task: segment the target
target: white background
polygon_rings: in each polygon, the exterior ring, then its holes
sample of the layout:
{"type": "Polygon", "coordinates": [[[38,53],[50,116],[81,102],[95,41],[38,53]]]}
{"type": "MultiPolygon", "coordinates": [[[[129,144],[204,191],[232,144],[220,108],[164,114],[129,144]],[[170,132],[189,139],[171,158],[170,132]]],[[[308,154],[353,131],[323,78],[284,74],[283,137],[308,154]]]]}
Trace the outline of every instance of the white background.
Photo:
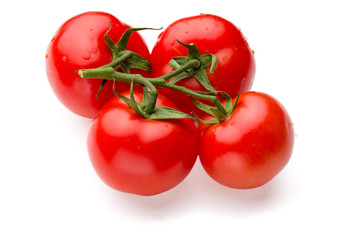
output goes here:
{"type": "MultiPolygon", "coordinates": [[[[96,1],[8,1],[0,3],[0,40],[1,78],[0,105],[0,239],[228,239],[356,239],[360,239],[360,205],[359,188],[360,178],[359,127],[360,37],[360,17],[356,1],[277,1],[193,1],[145,1],[96,1]],[[253,90],[267,92],[281,101],[287,108],[295,125],[296,139],[293,155],[288,165],[273,181],[262,187],[251,190],[234,190],[223,187],[211,180],[198,163],[185,181],[171,191],[152,197],[142,197],[116,192],[102,183],[93,170],[87,155],[86,136],[90,121],[72,114],[55,97],[46,79],[44,64],[47,45],[58,27],[68,18],[88,10],[108,11],[133,27],[165,27],[177,19],[202,13],[213,13],[228,19],[241,27],[255,53],[257,69],[253,90]]],[[[142,32],[151,50],[159,32],[142,32]]]]}

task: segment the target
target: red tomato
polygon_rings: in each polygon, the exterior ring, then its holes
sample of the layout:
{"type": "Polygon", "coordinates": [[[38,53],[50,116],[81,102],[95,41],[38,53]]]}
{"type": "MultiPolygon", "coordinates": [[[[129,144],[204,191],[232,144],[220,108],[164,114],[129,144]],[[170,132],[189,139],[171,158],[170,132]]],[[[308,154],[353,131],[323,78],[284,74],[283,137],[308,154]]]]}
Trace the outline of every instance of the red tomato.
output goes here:
{"type": "MultiPolygon", "coordinates": [[[[199,134],[193,120],[189,119],[167,120],[148,120],[139,116],[118,97],[114,97],[109,101],[94,119],[91,125],[88,136],[88,149],[90,158],[95,170],[99,176],[106,184],[115,189],[121,191],[141,195],[153,195],[161,193],[170,189],[179,184],[188,174],[192,168],[198,155],[199,145],[199,134]]],[[[157,105],[175,108],[173,104],[167,99],[159,96],[157,105]]],[[[140,95],[135,95],[136,98],[140,99],[140,95]]]]}
{"type": "MultiPolygon", "coordinates": [[[[220,17],[208,14],[200,14],[202,15],[184,18],[177,21],[168,26],[160,35],[151,53],[152,70],[151,77],[158,77],[167,73],[173,70],[168,64],[172,57],[188,55],[187,49],[176,41],[178,40],[188,44],[195,43],[201,54],[213,54],[217,56],[218,60],[217,67],[212,75],[207,74],[210,82],[215,89],[225,91],[232,97],[236,97],[242,86],[242,92],[250,90],[254,79],[255,71],[255,62],[254,55],[240,29],[230,22],[220,17]],[[245,81],[241,84],[244,77],[245,81]]],[[[179,94],[165,89],[162,92],[173,100],[176,105],[182,110],[187,113],[193,111],[200,113],[189,98],[183,94],[179,94]]],[[[188,78],[181,81],[177,84],[185,86],[193,90],[205,90],[194,78],[188,78]]]]}
{"type": "MultiPolygon", "coordinates": [[[[58,98],[68,109],[77,114],[88,118],[92,118],[98,113],[101,108],[113,95],[111,83],[107,82],[96,100],[96,95],[102,83],[102,79],[83,79],[75,72],[81,69],[94,68],[110,63],[112,59],[112,56],[103,37],[110,27],[110,20],[112,23],[112,28],[108,34],[109,38],[115,43],[118,41],[126,29],[131,28],[113,16],[107,13],[101,12],[87,12],[76,16],[65,22],[58,30],[48,46],[46,57],[46,68],[48,79],[53,90],[58,98]]],[[[150,53],[145,43],[138,33],[134,32],[130,38],[127,49],[136,52],[149,60],[150,53]]],[[[117,90],[125,89],[129,89],[129,85],[117,83],[117,90]]]]}
{"type": "Polygon", "coordinates": [[[213,179],[222,184],[229,187],[242,189],[253,188],[263,185],[269,181],[283,169],[288,162],[291,156],[294,142],[294,131],[292,122],[285,108],[275,99],[267,94],[256,92],[248,92],[240,95],[239,101],[236,108],[230,117],[221,123],[212,126],[205,130],[201,138],[199,157],[203,166],[206,171],[213,179]]]}

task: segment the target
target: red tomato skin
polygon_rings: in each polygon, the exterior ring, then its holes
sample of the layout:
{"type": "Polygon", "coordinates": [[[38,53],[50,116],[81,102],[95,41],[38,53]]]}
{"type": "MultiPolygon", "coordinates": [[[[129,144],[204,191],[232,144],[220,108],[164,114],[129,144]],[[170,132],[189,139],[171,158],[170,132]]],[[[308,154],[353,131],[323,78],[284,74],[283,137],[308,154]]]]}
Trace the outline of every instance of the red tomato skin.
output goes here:
{"type": "MultiPolygon", "coordinates": [[[[96,100],[96,95],[102,83],[102,79],[83,79],[75,72],[81,69],[96,68],[111,62],[112,56],[103,37],[110,27],[112,22],[112,27],[108,35],[115,44],[119,40],[126,29],[131,27],[120,21],[112,15],[104,12],[85,12],[69,19],[58,29],[51,41],[47,49],[45,63],[48,80],[57,98],[71,111],[81,116],[88,118],[93,118],[100,110],[103,105],[114,95],[112,89],[112,83],[107,82],[96,100]]],[[[150,55],[149,51],[144,41],[136,31],[130,38],[127,48],[149,59],[150,55]]],[[[116,87],[118,91],[128,89],[130,85],[123,83],[117,83],[116,87]]],[[[144,71],[139,71],[145,75],[149,74],[144,71]]]]}
{"type": "MultiPolygon", "coordinates": [[[[209,14],[201,14],[199,15],[185,18],[178,20],[171,24],[160,34],[151,54],[152,69],[151,74],[152,77],[159,77],[174,70],[168,64],[172,57],[181,56],[186,56],[188,53],[186,48],[178,43],[177,40],[188,44],[195,43],[199,50],[200,54],[215,54],[219,60],[216,68],[212,75],[207,74],[210,82],[215,89],[227,92],[232,97],[236,97],[239,91],[245,92],[251,89],[255,74],[255,62],[254,53],[251,49],[246,39],[238,27],[223,18],[209,14]]],[[[179,94],[165,88],[162,92],[184,111],[188,113],[193,112],[200,113],[189,98],[183,94],[179,94]]],[[[178,83],[178,85],[182,85],[194,90],[205,90],[194,78],[188,78],[178,83]]]]}
{"type": "Polygon", "coordinates": [[[216,181],[223,185],[233,188],[242,189],[247,189],[261,186],[273,179],[287,164],[291,156],[294,143],[294,131],[292,122],[286,110],[279,101],[264,93],[254,92],[247,92],[240,95],[239,101],[235,110],[229,118],[222,122],[206,129],[201,138],[199,158],[202,164],[207,173],[216,181]]]}
{"type": "MultiPolygon", "coordinates": [[[[124,192],[140,195],[149,196],[162,193],[178,185],[190,172],[197,158],[199,149],[199,134],[193,120],[189,119],[169,120],[146,120],[138,115],[117,97],[113,97],[93,120],[88,135],[88,151],[93,166],[96,172],[99,176],[106,184],[114,189],[124,192]]],[[[168,99],[159,96],[158,105],[174,107],[168,99]]]]}

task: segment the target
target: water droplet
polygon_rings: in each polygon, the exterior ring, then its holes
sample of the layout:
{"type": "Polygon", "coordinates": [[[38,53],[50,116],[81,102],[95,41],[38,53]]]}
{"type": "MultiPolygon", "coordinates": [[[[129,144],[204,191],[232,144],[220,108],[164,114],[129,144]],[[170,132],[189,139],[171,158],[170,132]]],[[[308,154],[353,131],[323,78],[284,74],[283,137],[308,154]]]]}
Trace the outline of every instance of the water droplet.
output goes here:
{"type": "Polygon", "coordinates": [[[45,56],[46,60],[48,58],[48,54],[46,54],[45,56]]]}
{"type": "Polygon", "coordinates": [[[89,60],[91,57],[91,55],[89,54],[85,54],[81,56],[83,60],[89,60]]]}
{"type": "Polygon", "coordinates": [[[67,60],[68,60],[66,56],[63,56],[62,59],[63,62],[67,62],[67,60]]]}

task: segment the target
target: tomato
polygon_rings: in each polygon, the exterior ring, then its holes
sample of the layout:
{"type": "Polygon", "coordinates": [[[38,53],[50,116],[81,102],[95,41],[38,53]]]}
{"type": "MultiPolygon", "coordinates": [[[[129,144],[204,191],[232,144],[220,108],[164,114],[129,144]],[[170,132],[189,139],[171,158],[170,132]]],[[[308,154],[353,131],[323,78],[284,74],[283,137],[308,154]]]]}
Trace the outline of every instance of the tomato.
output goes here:
{"type": "MultiPolygon", "coordinates": [[[[113,97],[105,105],[98,115],[93,120],[88,135],[88,151],[93,166],[98,175],[106,184],[115,189],[124,192],[140,195],[153,195],[161,193],[170,189],[179,184],[188,174],[191,170],[197,158],[199,149],[199,135],[193,119],[161,120],[148,120],[139,116],[118,97],[113,97]]],[[[176,108],[167,98],[158,96],[157,106],[165,106],[176,108]]],[[[135,97],[140,100],[140,96],[136,93],[135,97]]]]}
{"type": "Polygon", "coordinates": [[[268,182],[280,172],[288,162],[291,156],[294,143],[294,131],[292,122],[286,110],[281,103],[269,95],[258,92],[247,92],[240,95],[238,104],[230,117],[223,122],[213,125],[205,130],[201,138],[199,158],[202,164],[207,173],[216,181],[226,186],[233,188],[245,189],[258,187],[268,182]]]}
{"type": "MultiPolygon", "coordinates": [[[[86,12],[73,17],[65,22],[57,31],[49,44],[46,55],[46,70],[49,82],[57,98],[69,109],[73,112],[84,117],[93,118],[99,111],[104,104],[114,95],[112,89],[112,83],[106,83],[96,100],[96,95],[102,83],[102,79],[83,79],[75,72],[81,69],[96,68],[111,62],[112,56],[103,37],[110,27],[112,22],[112,27],[108,35],[111,40],[115,43],[119,40],[126,29],[130,28],[129,26],[108,13],[100,12],[86,12]]],[[[148,59],[150,55],[149,51],[144,41],[138,33],[134,32],[130,37],[127,49],[135,52],[148,59]]],[[[129,84],[117,83],[117,91],[129,88],[129,84]]],[[[143,70],[142,74],[147,74],[143,70]]]]}
{"type": "MultiPolygon", "coordinates": [[[[185,18],[178,20],[167,27],[160,35],[151,53],[152,71],[151,73],[152,77],[158,77],[167,73],[173,70],[168,64],[171,58],[178,56],[188,56],[187,49],[176,41],[178,40],[186,44],[195,43],[201,55],[202,54],[213,54],[217,56],[218,60],[217,66],[213,74],[209,75],[209,67],[206,71],[211,84],[217,90],[221,90],[226,92],[232,97],[236,97],[240,89],[244,92],[250,90],[254,79],[255,71],[255,61],[253,52],[250,48],[248,43],[240,29],[230,22],[218,16],[207,14],[202,14],[185,18]]],[[[179,108],[187,113],[193,112],[200,113],[191,101],[186,95],[177,93],[164,89],[162,93],[172,99],[179,108]]],[[[180,85],[185,86],[193,90],[205,90],[194,78],[187,78],[177,83],[180,85]]]]}

